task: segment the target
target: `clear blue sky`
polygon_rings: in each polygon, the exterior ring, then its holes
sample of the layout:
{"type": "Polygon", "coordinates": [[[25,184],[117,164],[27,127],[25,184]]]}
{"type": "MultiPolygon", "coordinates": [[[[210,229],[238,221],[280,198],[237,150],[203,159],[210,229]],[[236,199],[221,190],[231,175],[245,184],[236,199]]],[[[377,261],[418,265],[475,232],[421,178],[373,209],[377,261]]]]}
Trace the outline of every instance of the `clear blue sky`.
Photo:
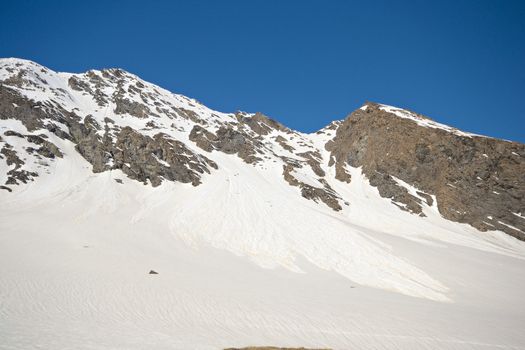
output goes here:
{"type": "Polygon", "coordinates": [[[82,72],[92,68],[120,67],[172,91],[194,97],[210,107],[223,111],[260,111],[295,129],[308,132],[319,129],[334,119],[341,119],[368,99],[414,110],[442,122],[468,131],[525,142],[525,1],[484,0],[394,1],[83,1],[44,1],[0,0],[0,56],[31,59],[58,71],[82,72]]]}

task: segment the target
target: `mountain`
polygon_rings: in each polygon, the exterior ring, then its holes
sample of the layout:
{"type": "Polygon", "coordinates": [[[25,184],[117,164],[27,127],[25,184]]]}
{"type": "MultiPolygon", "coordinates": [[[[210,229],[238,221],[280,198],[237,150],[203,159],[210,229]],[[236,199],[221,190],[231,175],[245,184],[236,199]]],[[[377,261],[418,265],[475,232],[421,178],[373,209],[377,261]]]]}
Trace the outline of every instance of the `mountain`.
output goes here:
{"type": "Polygon", "coordinates": [[[438,123],[417,113],[369,101],[345,118],[309,135],[295,131],[260,113],[213,111],[195,100],[172,93],[120,69],[92,70],[82,74],[58,73],[33,62],[19,59],[1,59],[0,70],[0,261],[7,270],[0,277],[0,337],[8,348],[28,348],[38,343],[52,348],[220,348],[253,345],[278,345],[347,348],[470,348],[523,346],[525,339],[520,330],[525,323],[521,292],[525,286],[525,145],[468,133],[438,123]]]}

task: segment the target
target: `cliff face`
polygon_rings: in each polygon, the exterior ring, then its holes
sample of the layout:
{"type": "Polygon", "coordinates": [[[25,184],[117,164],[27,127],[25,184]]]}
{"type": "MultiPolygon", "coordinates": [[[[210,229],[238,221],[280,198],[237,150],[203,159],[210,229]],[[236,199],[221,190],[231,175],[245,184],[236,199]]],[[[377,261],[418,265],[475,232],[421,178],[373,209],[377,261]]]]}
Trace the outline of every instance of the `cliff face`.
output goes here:
{"type": "Polygon", "coordinates": [[[237,157],[243,166],[255,167],[262,172],[277,168],[277,176],[267,181],[294,187],[301,196],[345,215],[343,210],[352,204],[352,199],[339,190],[353,181],[350,168],[359,168],[382,197],[391,199],[392,205],[416,215],[424,216],[424,207],[436,205],[442,216],[449,220],[469,224],[482,231],[500,230],[525,241],[525,145],[466,133],[435,122],[418,114],[384,105],[368,103],[348,116],[344,121],[336,121],[315,134],[304,134],[290,129],[260,113],[223,113],[212,110],[189,98],[171,93],[119,69],[92,71],[82,74],[57,73],[32,62],[7,58],[0,62],[0,188],[9,192],[44,175],[52,175],[55,163],[68,160],[57,141],[70,142],[91,166],[94,173],[118,170],[134,180],[156,188],[165,181],[187,183],[198,186],[224,166],[216,154],[237,157]]]}
{"type": "MultiPolygon", "coordinates": [[[[422,216],[422,202],[432,203],[435,199],[440,212],[447,219],[471,225],[483,231],[496,229],[525,240],[525,221],[523,217],[525,210],[525,145],[507,141],[465,133],[437,123],[421,115],[387,106],[368,102],[361,108],[352,113],[337,129],[336,136],[325,146],[331,153],[331,161],[338,170],[346,165],[360,167],[382,196],[389,198],[403,209],[422,216]],[[420,192],[410,193],[399,180],[414,186],[420,192]]],[[[338,177],[346,179],[341,169],[338,177]]]]}

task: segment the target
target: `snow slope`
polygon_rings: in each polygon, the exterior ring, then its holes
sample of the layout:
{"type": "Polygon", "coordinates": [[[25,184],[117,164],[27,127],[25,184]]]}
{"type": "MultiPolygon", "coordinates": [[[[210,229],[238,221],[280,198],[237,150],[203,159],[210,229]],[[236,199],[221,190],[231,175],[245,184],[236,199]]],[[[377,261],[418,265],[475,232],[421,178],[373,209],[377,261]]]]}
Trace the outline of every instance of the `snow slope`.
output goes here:
{"type": "MultiPolygon", "coordinates": [[[[282,162],[271,156],[272,152],[298,157],[270,140],[284,132],[275,130],[264,138],[268,156],[256,166],[244,163],[239,157],[214,151],[205,154],[220,167],[204,176],[201,186],[165,181],[156,188],[130,179],[118,169],[94,174],[89,163],[75,150],[74,144],[46,130],[38,130],[61,149],[65,157],[52,161],[43,171],[36,160],[25,164],[40,175],[12,192],[0,191],[0,263],[4,268],[0,276],[0,349],[220,349],[233,346],[264,345],[325,347],[336,349],[525,349],[525,307],[522,300],[525,287],[525,243],[497,231],[482,233],[467,225],[442,219],[435,204],[424,208],[424,218],[400,210],[381,196],[356,167],[345,169],[353,176],[350,184],[336,180],[333,167],[328,167],[329,155],[323,147],[332,132],[306,135],[297,132],[289,142],[297,151],[320,150],[326,181],[349,203],[339,212],[298,195],[299,189],[288,184],[282,177],[282,162]]],[[[121,125],[128,125],[147,134],[146,120],[116,115],[110,107],[100,111],[88,97],[71,90],[63,80],[71,76],[65,73],[50,73],[54,86],[60,86],[68,93],[61,103],[100,120],[108,116],[121,125]]],[[[212,111],[191,100],[150,85],[172,102],[194,109],[210,122],[212,130],[227,120],[233,122],[233,115],[212,111]]],[[[194,122],[183,120],[162,116],[155,122],[191,149],[198,150],[187,138],[194,122]]],[[[0,119],[0,128],[31,134],[19,121],[0,119]]],[[[315,186],[319,181],[308,168],[301,168],[296,177],[315,186]]],[[[32,98],[46,98],[50,92],[32,92],[32,98]]],[[[399,183],[417,196],[416,189],[398,179],[399,183]]],[[[6,141],[17,145],[15,136],[3,136],[6,141]]]]}

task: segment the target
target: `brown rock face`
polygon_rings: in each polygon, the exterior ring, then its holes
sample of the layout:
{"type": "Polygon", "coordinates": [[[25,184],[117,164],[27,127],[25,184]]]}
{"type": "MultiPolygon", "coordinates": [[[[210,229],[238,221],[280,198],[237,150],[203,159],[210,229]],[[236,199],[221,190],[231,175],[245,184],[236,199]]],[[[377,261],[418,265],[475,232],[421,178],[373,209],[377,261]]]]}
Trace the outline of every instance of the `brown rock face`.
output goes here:
{"type": "Polygon", "coordinates": [[[498,229],[525,241],[525,220],[516,214],[525,212],[525,144],[472,135],[423,125],[430,120],[420,115],[412,114],[412,118],[403,118],[389,112],[377,104],[368,103],[366,108],[355,111],[338,127],[335,138],[326,145],[326,149],[331,152],[336,168],[343,169],[347,164],[353,167],[361,167],[373,186],[377,187],[381,196],[393,199],[402,209],[421,214],[422,199],[412,195],[395,181],[394,177],[416,187],[420,192],[419,196],[429,203],[433,200],[429,195],[435,195],[440,213],[447,219],[471,225],[483,231],[498,229]]]}

